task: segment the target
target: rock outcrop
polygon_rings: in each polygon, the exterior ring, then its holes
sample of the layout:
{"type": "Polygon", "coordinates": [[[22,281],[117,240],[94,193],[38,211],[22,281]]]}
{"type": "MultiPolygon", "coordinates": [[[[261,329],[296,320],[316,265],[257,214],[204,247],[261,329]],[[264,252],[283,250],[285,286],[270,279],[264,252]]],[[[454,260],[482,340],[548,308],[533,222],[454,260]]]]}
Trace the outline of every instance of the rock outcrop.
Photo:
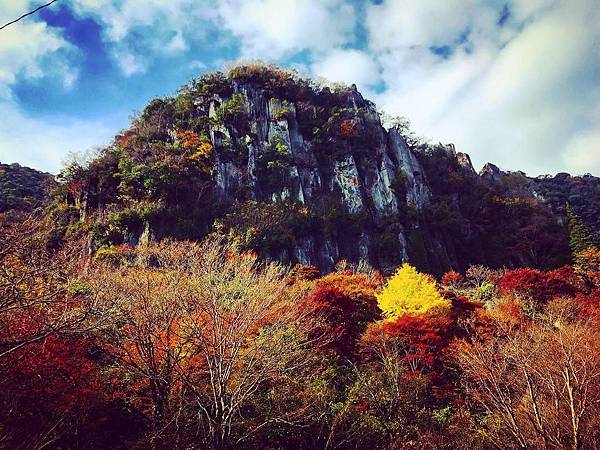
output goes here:
{"type": "Polygon", "coordinates": [[[473,263],[497,267],[557,267],[570,260],[565,205],[568,201],[594,229],[600,230],[600,180],[591,176],[573,177],[565,173],[552,177],[530,178],[520,172],[505,172],[488,162],[477,175],[468,154],[457,152],[453,144],[430,145],[415,140],[402,121],[390,129],[384,128],[374,104],[363,97],[354,86],[331,89],[272,66],[253,65],[234,68],[227,74],[206,74],[184,87],[177,97],[153,100],[129,129],[115,139],[88,168],[65,172],[65,201],[79,212],[79,220],[96,221],[90,232],[93,248],[126,244],[133,245],[166,237],[200,239],[213,230],[239,241],[241,246],[287,264],[312,264],[327,273],[342,259],[354,264],[365,262],[388,274],[405,260],[424,271],[440,274],[449,269],[464,270],[473,263]]]}
{"type": "MultiPolygon", "coordinates": [[[[324,271],[329,271],[340,258],[347,258],[357,263],[363,260],[380,267],[377,252],[372,249],[377,237],[372,232],[384,218],[395,215],[408,205],[419,211],[426,207],[431,196],[423,168],[414,152],[410,149],[403,137],[396,129],[384,130],[374,105],[363,98],[354,87],[341,94],[344,103],[356,118],[346,123],[349,128],[355,127],[370,137],[368,142],[357,144],[351,139],[345,139],[335,158],[323,158],[317,153],[324,148],[316,146],[311,137],[302,133],[295,105],[283,99],[268,95],[261,86],[238,82],[233,84],[232,95],[242,94],[246,108],[247,122],[243,123],[246,133],[231,124],[213,123],[210,127],[210,137],[215,152],[214,178],[219,193],[224,201],[236,202],[240,186],[247,186],[251,198],[263,202],[287,201],[300,203],[312,209],[322,204],[325,198],[339,200],[348,215],[366,217],[364,230],[356,236],[341,231],[335,239],[312,236],[301,238],[291,247],[274,256],[285,261],[316,265],[324,271]],[[286,160],[275,189],[266,186],[258,173],[257,163],[275,148],[286,160]],[[231,146],[244,149],[248,153],[237,161],[230,161],[226,156],[231,146]]],[[[401,228],[396,234],[395,245],[402,259],[408,259],[407,236],[401,228]]],[[[210,101],[209,117],[216,118],[216,110],[229,99],[216,95],[210,101]]]]}

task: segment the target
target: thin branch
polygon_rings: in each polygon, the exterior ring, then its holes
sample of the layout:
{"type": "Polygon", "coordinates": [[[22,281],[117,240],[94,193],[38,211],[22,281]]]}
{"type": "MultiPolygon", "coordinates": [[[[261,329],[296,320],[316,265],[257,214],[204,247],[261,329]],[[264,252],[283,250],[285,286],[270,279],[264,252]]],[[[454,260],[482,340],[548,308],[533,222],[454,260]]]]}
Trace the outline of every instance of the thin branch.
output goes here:
{"type": "Polygon", "coordinates": [[[38,7],[32,11],[29,12],[22,15],[16,19],[5,24],[0,27],[0,31],[1,30],[12,24],[13,24],[28,16],[35,14],[38,11],[51,5],[57,1],[59,0],[51,0],[51,1],[38,7]]]}

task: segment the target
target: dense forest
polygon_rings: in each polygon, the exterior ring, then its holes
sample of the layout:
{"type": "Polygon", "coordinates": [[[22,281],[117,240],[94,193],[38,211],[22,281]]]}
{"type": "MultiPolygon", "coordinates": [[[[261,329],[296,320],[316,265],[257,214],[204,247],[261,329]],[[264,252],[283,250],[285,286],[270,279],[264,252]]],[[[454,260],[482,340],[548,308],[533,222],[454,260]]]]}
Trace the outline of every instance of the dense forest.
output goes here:
{"type": "Polygon", "coordinates": [[[172,97],[154,99],[107,148],[71,158],[56,177],[16,165],[0,165],[0,448],[13,449],[494,449],[594,449],[600,447],[600,179],[562,174],[533,178],[488,164],[477,174],[468,156],[447,145],[430,145],[412,134],[405,120],[386,118],[352,86],[325,87],[277,67],[256,63],[198,77],[172,97]]]}

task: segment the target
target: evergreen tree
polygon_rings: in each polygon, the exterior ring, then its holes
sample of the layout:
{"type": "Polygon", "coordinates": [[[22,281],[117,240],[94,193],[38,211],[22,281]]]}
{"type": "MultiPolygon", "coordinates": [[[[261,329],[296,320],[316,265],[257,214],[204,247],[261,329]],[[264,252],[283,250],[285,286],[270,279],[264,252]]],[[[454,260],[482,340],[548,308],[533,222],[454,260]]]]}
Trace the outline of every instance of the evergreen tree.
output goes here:
{"type": "Polygon", "coordinates": [[[568,226],[570,238],[570,246],[573,257],[587,249],[595,246],[594,236],[570,204],[567,204],[567,210],[568,226]]]}

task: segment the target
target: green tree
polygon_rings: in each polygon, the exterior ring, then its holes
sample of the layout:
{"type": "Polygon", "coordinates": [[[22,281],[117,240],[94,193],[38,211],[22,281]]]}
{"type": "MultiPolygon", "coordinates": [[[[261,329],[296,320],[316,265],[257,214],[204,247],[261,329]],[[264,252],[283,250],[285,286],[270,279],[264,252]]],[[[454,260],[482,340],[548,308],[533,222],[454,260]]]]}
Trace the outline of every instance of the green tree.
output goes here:
{"type": "Polygon", "coordinates": [[[581,218],[575,211],[571,205],[567,203],[567,211],[568,225],[570,240],[570,246],[573,257],[574,256],[587,249],[595,246],[595,241],[594,236],[587,226],[586,226],[581,218]]]}

